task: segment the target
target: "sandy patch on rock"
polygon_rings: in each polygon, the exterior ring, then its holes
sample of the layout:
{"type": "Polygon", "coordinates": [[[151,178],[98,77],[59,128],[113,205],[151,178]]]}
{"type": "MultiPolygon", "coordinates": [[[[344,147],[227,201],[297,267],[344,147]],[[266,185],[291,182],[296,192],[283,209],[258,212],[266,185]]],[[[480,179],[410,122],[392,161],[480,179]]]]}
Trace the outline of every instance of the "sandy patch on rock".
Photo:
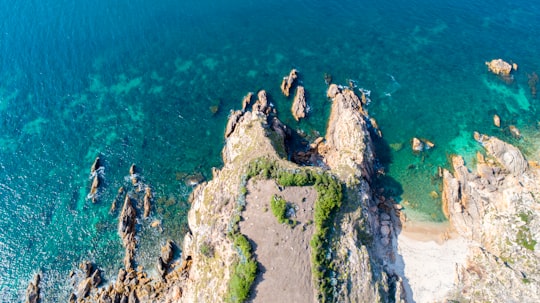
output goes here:
{"type": "Polygon", "coordinates": [[[406,283],[407,301],[419,303],[445,302],[444,297],[455,287],[457,264],[465,264],[469,251],[470,243],[450,230],[449,223],[407,222],[397,239],[399,257],[393,265],[395,271],[403,277],[406,283]]]}
{"type": "Polygon", "coordinates": [[[310,257],[310,241],[313,234],[313,208],[317,195],[316,190],[312,187],[287,187],[280,190],[274,180],[259,180],[248,182],[248,193],[246,197],[246,208],[242,215],[244,220],[240,222],[240,231],[252,242],[254,249],[254,255],[259,263],[259,273],[252,290],[251,302],[315,302],[315,294],[312,279],[310,257]],[[293,228],[285,224],[279,224],[270,207],[270,199],[275,193],[295,205],[297,225],[293,228]]]}

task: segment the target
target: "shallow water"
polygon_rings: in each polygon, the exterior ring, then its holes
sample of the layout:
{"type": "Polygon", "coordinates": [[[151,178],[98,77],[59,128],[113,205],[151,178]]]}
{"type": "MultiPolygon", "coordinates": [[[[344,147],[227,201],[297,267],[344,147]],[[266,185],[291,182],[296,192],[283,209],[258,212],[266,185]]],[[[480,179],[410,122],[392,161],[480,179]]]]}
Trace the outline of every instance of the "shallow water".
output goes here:
{"type": "Polygon", "coordinates": [[[246,92],[266,88],[283,121],[310,134],[314,131],[324,133],[330,105],[325,96],[324,72],[332,75],[335,82],[344,84],[354,78],[360,87],[372,90],[369,113],[379,121],[389,153],[379,155],[389,161],[384,182],[388,193],[404,204],[410,217],[441,221],[440,200],[431,197],[430,192],[440,193],[440,183],[435,176],[438,166],[446,166],[449,153],[464,154],[470,163],[479,146],[471,140],[474,129],[512,141],[510,135],[492,126],[492,115],[497,112],[505,125],[514,124],[523,129],[524,139],[513,142],[528,148],[531,157],[537,156],[529,146],[537,141],[538,99],[533,99],[527,85],[527,73],[540,70],[540,36],[539,5],[531,2],[480,1],[474,4],[462,0],[448,4],[429,1],[361,1],[343,1],[331,4],[321,1],[275,1],[263,4],[247,0],[221,4],[204,1],[87,1],[74,3],[58,0],[11,2],[0,0],[0,229],[0,301],[19,300],[34,270],[44,271],[46,303],[66,299],[67,272],[86,257],[114,272],[121,266],[122,247],[116,232],[116,217],[108,213],[119,186],[129,184],[128,166],[136,162],[145,183],[154,188],[156,205],[151,219],[163,219],[164,234],[143,228],[142,264],[153,262],[152,246],[169,237],[179,241],[185,229],[188,187],[184,182],[185,175],[199,171],[209,178],[211,166],[221,166],[220,151],[223,145],[223,133],[229,109],[238,108],[246,92]],[[308,119],[297,124],[290,114],[289,103],[279,92],[280,79],[293,67],[299,69],[312,111],[308,119]],[[98,154],[104,161],[104,185],[96,205],[87,199],[90,165],[98,154]],[[498,57],[520,64],[512,85],[487,72],[484,62],[498,57]],[[409,141],[414,135],[435,142],[436,148],[419,155],[412,154],[409,141]],[[210,109],[219,106],[215,115],[210,109]]]}

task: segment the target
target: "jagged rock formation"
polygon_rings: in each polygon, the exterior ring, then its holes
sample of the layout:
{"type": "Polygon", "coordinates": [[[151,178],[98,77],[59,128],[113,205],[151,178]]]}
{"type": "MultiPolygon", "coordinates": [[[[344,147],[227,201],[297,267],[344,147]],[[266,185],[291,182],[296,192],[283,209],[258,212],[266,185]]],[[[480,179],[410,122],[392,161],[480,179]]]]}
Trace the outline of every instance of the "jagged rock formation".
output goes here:
{"type": "Polygon", "coordinates": [[[392,239],[398,220],[392,204],[382,203],[374,198],[370,184],[373,176],[373,164],[375,157],[367,125],[369,118],[366,111],[362,107],[361,99],[348,88],[342,89],[333,84],[329,87],[327,95],[332,99],[332,108],[327,130],[326,140],[319,149],[329,167],[347,186],[348,198],[341,207],[349,211],[340,213],[336,219],[339,229],[334,240],[339,250],[332,255],[337,265],[337,285],[336,290],[338,302],[382,302],[386,301],[403,302],[404,292],[401,282],[401,278],[392,272],[387,272],[382,267],[382,263],[394,261],[392,239]]]}
{"type": "Polygon", "coordinates": [[[38,274],[36,274],[33,281],[29,283],[29,284],[26,291],[26,296],[25,303],[37,303],[41,302],[40,295],[40,287],[39,285],[41,280],[41,276],[38,272],[38,274]]]}
{"type": "Polygon", "coordinates": [[[242,112],[245,112],[247,109],[248,105],[252,104],[251,103],[251,100],[253,96],[253,94],[254,93],[250,92],[243,98],[242,103],[242,112]]]}
{"type": "Polygon", "coordinates": [[[292,114],[296,121],[298,121],[301,119],[306,117],[307,107],[307,105],[305,95],[305,90],[303,86],[298,86],[296,90],[296,94],[291,108],[292,114]]]}
{"type": "Polygon", "coordinates": [[[476,171],[472,172],[466,167],[463,158],[456,156],[452,158],[453,174],[444,169],[442,198],[445,212],[458,233],[475,243],[476,247],[470,251],[467,264],[458,267],[458,288],[449,298],[462,301],[511,302],[540,302],[539,288],[540,282],[540,248],[537,237],[540,231],[540,170],[529,165],[520,151],[515,147],[496,138],[476,133],[474,137],[485,149],[487,157],[479,156],[476,171]]]}
{"type": "Polygon", "coordinates": [[[281,86],[281,90],[283,94],[287,97],[289,97],[290,93],[290,89],[291,89],[296,79],[298,78],[297,71],[296,69],[292,69],[288,76],[285,76],[282,81],[281,86]]]}

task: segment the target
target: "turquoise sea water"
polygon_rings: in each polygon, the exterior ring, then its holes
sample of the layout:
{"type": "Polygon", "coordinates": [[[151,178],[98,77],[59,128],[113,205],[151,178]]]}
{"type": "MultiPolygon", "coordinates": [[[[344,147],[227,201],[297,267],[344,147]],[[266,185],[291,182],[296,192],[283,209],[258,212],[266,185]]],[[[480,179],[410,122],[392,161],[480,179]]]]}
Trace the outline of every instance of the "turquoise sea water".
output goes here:
{"type": "Polygon", "coordinates": [[[136,163],[145,182],[155,190],[155,206],[151,220],[163,220],[164,233],[146,228],[141,234],[145,241],[140,259],[154,260],[151,247],[169,236],[179,242],[185,230],[188,188],[184,182],[184,175],[199,172],[209,178],[211,166],[221,166],[220,152],[223,145],[223,133],[229,109],[238,108],[246,92],[266,88],[283,121],[310,134],[324,131],[330,105],[325,96],[324,72],[332,75],[335,82],[345,84],[353,78],[359,86],[372,91],[369,112],[377,120],[385,137],[382,145],[395,147],[379,154],[387,166],[387,176],[382,180],[389,194],[405,205],[409,215],[420,219],[443,220],[438,199],[431,198],[430,191],[439,192],[439,182],[434,177],[438,166],[446,166],[449,153],[465,154],[469,162],[478,147],[472,140],[473,129],[513,141],[509,135],[492,126],[492,114],[499,113],[505,125],[514,123],[524,131],[524,139],[511,142],[527,146],[536,142],[539,100],[532,97],[527,84],[527,73],[540,72],[540,4],[528,1],[453,1],[449,3],[434,1],[274,1],[270,3],[242,0],[221,4],[209,1],[59,1],[0,1],[0,302],[19,301],[30,278],[37,269],[43,272],[45,302],[65,301],[68,271],[88,257],[104,268],[116,272],[124,252],[116,232],[117,220],[108,211],[119,187],[128,183],[129,165],[136,163]],[[311,109],[309,118],[297,124],[290,115],[289,102],[279,91],[280,81],[293,67],[299,69],[311,109]],[[104,162],[104,184],[96,204],[87,199],[90,165],[99,154],[104,162]],[[498,57],[520,64],[511,84],[487,72],[484,62],[498,57]],[[415,135],[436,142],[434,149],[419,156],[411,153],[409,140],[415,135]],[[217,113],[211,112],[211,106],[219,106],[217,113]]]}

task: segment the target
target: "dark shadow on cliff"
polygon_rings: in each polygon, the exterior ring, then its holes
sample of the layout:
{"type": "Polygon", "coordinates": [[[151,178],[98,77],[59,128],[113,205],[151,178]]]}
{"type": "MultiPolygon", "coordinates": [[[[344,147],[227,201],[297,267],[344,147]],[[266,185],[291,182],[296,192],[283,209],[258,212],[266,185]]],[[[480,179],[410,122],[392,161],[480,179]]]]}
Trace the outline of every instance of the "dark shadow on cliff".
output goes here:
{"type": "Polygon", "coordinates": [[[389,167],[393,160],[392,151],[391,147],[385,139],[377,135],[374,128],[370,128],[370,133],[374,149],[375,157],[374,169],[375,174],[371,184],[373,193],[373,197],[377,205],[378,222],[382,225],[385,217],[389,217],[393,227],[393,231],[388,238],[390,244],[384,245],[385,240],[381,229],[373,231],[376,238],[381,236],[379,243],[375,243],[375,251],[380,254],[378,260],[388,263],[393,264],[393,266],[384,265],[382,268],[387,273],[389,287],[388,292],[389,302],[395,302],[396,298],[396,294],[399,281],[401,277],[401,284],[405,292],[406,302],[415,302],[412,298],[412,290],[409,282],[404,273],[404,261],[402,256],[398,253],[397,246],[398,237],[402,230],[401,215],[402,208],[399,202],[404,191],[403,186],[395,179],[388,175],[389,167]],[[381,244],[382,242],[383,246],[376,247],[381,244]]]}
{"type": "Polygon", "coordinates": [[[391,267],[385,266],[385,270],[389,277],[389,296],[392,303],[394,301],[397,289],[398,277],[401,277],[401,283],[405,292],[406,302],[414,303],[412,289],[408,280],[404,274],[405,263],[403,258],[399,253],[397,249],[397,245],[398,238],[402,230],[401,216],[402,207],[399,202],[404,191],[402,186],[398,181],[386,174],[389,170],[389,167],[392,162],[392,149],[386,140],[382,137],[377,136],[373,131],[370,131],[376,157],[376,165],[377,173],[372,185],[374,193],[374,197],[378,202],[377,206],[380,219],[384,213],[389,215],[393,224],[393,232],[390,237],[390,244],[391,248],[389,252],[388,251],[390,263],[394,264],[391,267]]]}

